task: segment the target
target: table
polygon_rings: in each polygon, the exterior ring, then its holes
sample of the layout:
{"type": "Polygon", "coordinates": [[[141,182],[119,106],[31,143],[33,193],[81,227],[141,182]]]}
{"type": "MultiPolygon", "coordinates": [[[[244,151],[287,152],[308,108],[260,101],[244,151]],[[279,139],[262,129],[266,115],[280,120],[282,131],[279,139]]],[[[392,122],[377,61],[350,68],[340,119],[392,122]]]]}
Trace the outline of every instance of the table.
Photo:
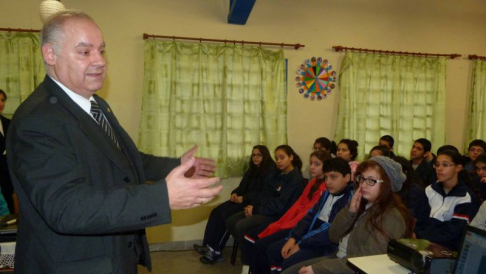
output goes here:
{"type": "Polygon", "coordinates": [[[365,256],[361,257],[349,258],[348,259],[347,263],[349,267],[361,274],[409,274],[413,272],[403,267],[389,258],[387,254],[383,254],[381,255],[365,256]]]}

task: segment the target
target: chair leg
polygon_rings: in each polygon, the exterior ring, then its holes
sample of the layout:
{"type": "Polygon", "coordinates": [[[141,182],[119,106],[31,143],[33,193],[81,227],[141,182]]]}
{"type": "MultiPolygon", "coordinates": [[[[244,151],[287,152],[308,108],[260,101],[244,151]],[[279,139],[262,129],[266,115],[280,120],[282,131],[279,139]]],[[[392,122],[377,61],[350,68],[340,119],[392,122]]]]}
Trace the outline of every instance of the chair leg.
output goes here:
{"type": "Polygon", "coordinates": [[[238,243],[235,239],[233,246],[231,258],[230,262],[234,267],[235,263],[238,249],[238,243]]]}

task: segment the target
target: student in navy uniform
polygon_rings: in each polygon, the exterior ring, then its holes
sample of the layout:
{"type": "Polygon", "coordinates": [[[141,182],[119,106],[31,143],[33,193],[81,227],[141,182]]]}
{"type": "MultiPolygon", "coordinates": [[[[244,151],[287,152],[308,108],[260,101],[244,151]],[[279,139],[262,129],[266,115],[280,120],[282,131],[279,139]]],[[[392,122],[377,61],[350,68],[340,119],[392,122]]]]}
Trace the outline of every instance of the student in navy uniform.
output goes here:
{"type": "Polygon", "coordinates": [[[468,174],[463,167],[462,156],[457,152],[450,150],[446,150],[439,153],[435,166],[438,181],[430,185],[426,188],[426,193],[428,202],[426,210],[430,213],[426,224],[423,228],[415,230],[417,238],[427,239],[432,242],[446,247],[452,250],[457,250],[459,247],[464,227],[471,222],[478,210],[479,206],[479,200],[472,190],[472,183],[468,174]]]}

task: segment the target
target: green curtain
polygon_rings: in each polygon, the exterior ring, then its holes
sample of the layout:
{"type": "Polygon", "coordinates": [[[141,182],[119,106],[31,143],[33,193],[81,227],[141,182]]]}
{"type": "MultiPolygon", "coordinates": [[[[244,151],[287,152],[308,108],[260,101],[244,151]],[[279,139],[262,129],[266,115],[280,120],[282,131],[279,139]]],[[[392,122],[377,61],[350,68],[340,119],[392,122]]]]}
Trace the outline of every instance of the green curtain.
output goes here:
{"type": "Polygon", "coordinates": [[[40,45],[40,33],[14,32],[0,32],[0,88],[6,92],[8,99],[3,114],[7,117],[11,117],[21,102],[25,100],[32,92],[43,80],[45,75],[45,71],[41,54],[40,45]]]}
{"type": "Polygon", "coordinates": [[[150,39],[145,41],[143,101],[139,138],[139,150],[156,155],[178,157],[195,144],[199,145],[198,156],[216,159],[218,167],[217,175],[222,177],[242,175],[249,161],[249,156],[254,145],[265,144],[271,151],[277,146],[287,142],[286,123],[287,104],[286,99],[286,71],[283,50],[275,51],[249,46],[221,44],[167,42],[150,39]]]}
{"type": "Polygon", "coordinates": [[[367,155],[372,147],[377,145],[380,137],[387,134],[393,136],[395,140],[394,150],[395,154],[408,158],[414,140],[420,138],[428,138],[432,143],[434,151],[445,143],[445,93],[446,63],[445,58],[435,58],[387,55],[347,52],[342,62],[339,80],[340,88],[340,95],[335,136],[336,141],[346,138],[357,140],[359,144],[358,153],[361,160],[367,155]]]}
{"type": "Polygon", "coordinates": [[[467,149],[470,142],[475,139],[486,139],[486,127],[485,123],[486,119],[486,61],[478,60],[473,61],[472,77],[471,88],[469,96],[467,128],[465,134],[465,142],[464,147],[467,154],[467,149]]]}

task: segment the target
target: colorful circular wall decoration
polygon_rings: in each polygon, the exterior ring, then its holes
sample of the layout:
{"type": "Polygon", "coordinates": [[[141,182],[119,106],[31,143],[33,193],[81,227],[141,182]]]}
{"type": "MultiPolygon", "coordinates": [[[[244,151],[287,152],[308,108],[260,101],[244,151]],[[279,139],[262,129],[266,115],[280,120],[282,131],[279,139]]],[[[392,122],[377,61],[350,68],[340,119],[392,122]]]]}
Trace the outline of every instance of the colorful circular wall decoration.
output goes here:
{"type": "Polygon", "coordinates": [[[313,57],[309,60],[305,60],[304,64],[302,64],[297,72],[298,76],[296,77],[297,85],[299,89],[299,93],[304,95],[305,98],[309,98],[313,101],[317,99],[319,101],[326,98],[329,93],[335,88],[336,76],[336,72],[332,70],[332,65],[330,65],[327,59],[317,58],[313,57]]]}

